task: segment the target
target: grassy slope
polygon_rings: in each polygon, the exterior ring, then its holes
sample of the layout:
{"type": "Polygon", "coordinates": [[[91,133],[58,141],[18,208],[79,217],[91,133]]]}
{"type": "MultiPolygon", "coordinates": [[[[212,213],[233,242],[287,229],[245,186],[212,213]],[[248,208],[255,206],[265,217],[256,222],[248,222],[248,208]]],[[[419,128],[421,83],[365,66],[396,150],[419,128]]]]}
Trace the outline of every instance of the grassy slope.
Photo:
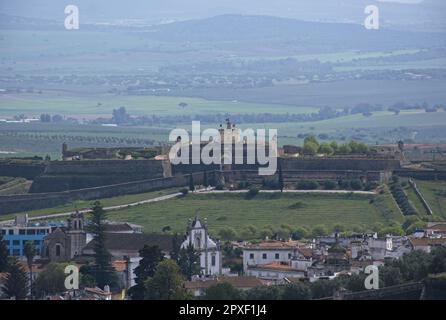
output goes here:
{"type": "MultiPolygon", "coordinates": [[[[247,200],[241,194],[216,194],[212,195],[189,195],[183,198],[178,198],[160,203],[154,203],[109,213],[109,218],[114,220],[127,221],[143,225],[145,232],[160,232],[163,227],[170,226],[173,231],[183,232],[189,219],[197,215],[208,219],[210,230],[214,232],[225,227],[231,227],[239,232],[251,225],[255,226],[259,229],[271,227],[278,228],[282,225],[288,225],[292,227],[304,226],[310,228],[321,223],[329,228],[338,223],[347,227],[362,226],[371,226],[378,222],[384,224],[391,220],[402,220],[401,216],[393,210],[383,213],[376,203],[370,203],[370,196],[320,195],[288,194],[259,194],[255,199],[247,200]],[[304,205],[297,209],[290,206],[299,202],[304,205]]],[[[383,202],[384,206],[388,203],[385,195],[377,202],[383,202]]]]}
{"type": "Polygon", "coordinates": [[[427,181],[417,180],[416,182],[419,189],[422,194],[430,206],[434,213],[435,218],[438,218],[442,220],[446,220],[446,181],[427,181]]]}
{"type": "MultiPolygon", "coordinates": [[[[126,204],[154,198],[165,195],[173,193],[178,192],[178,187],[173,189],[167,189],[139,194],[127,195],[111,198],[99,199],[103,206],[112,206],[126,204]]],[[[60,213],[89,208],[94,201],[83,200],[79,200],[72,203],[51,208],[47,208],[43,209],[24,212],[22,213],[27,213],[30,217],[34,216],[55,214],[56,213],[60,213]]],[[[1,215],[0,220],[5,220],[12,219],[16,215],[21,213],[15,213],[13,214],[1,215]]]]}

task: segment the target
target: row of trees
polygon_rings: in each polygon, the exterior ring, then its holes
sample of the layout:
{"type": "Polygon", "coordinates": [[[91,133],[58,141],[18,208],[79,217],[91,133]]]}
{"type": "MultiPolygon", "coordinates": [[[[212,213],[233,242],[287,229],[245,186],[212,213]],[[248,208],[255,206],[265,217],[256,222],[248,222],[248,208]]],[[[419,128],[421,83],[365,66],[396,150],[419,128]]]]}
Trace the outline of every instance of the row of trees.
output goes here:
{"type": "Polygon", "coordinates": [[[398,176],[393,176],[392,178],[392,182],[390,185],[390,189],[392,194],[401,210],[405,216],[416,215],[418,214],[417,210],[414,207],[409,201],[409,200],[406,194],[403,189],[402,185],[399,180],[398,176]]]}
{"type": "Polygon", "coordinates": [[[304,139],[304,143],[302,151],[306,155],[314,155],[318,154],[331,155],[339,155],[354,154],[365,155],[371,152],[370,148],[366,144],[359,142],[353,140],[347,143],[343,144],[338,144],[336,141],[320,143],[315,136],[311,135],[312,136],[308,136],[304,139]]]}
{"type": "MultiPolygon", "coordinates": [[[[426,225],[426,221],[421,220],[416,216],[409,216],[401,223],[397,221],[389,221],[384,225],[380,223],[376,223],[367,227],[360,225],[346,227],[339,223],[329,226],[322,224],[318,224],[311,227],[301,226],[296,227],[284,224],[277,227],[258,227],[254,225],[249,225],[239,230],[229,227],[225,227],[219,230],[217,234],[220,239],[225,241],[242,240],[250,240],[270,238],[271,239],[290,239],[297,240],[314,238],[320,236],[325,236],[334,233],[338,233],[342,236],[347,236],[354,233],[377,232],[381,237],[390,234],[397,236],[408,235],[412,234],[415,230],[424,228],[426,225]]],[[[297,201],[288,208],[297,209],[312,205],[302,201],[297,201]]],[[[223,220],[227,217],[223,216],[217,219],[223,220]]]]}

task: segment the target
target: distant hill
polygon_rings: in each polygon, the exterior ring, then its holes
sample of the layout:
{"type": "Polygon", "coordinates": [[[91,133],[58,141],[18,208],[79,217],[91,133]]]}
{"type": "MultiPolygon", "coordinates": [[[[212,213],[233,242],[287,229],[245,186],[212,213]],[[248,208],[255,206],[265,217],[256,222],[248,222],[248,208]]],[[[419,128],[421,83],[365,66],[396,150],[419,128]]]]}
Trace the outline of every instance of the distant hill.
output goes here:
{"type": "Polygon", "coordinates": [[[322,46],[332,50],[348,48],[352,49],[373,48],[377,50],[388,50],[409,47],[425,47],[438,46],[446,44],[446,38],[444,33],[413,32],[405,31],[398,31],[381,28],[380,30],[367,30],[362,26],[357,24],[309,22],[292,19],[267,16],[225,15],[210,18],[173,23],[154,26],[148,29],[147,37],[161,41],[184,42],[238,42],[242,41],[270,43],[281,43],[320,49],[322,46]]]}
{"type": "Polygon", "coordinates": [[[49,29],[53,29],[57,28],[62,29],[63,27],[63,21],[58,23],[58,22],[50,20],[34,18],[27,18],[18,16],[14,16],[0,13],[0,29],[31,29],[36,30],[49,29]]]}

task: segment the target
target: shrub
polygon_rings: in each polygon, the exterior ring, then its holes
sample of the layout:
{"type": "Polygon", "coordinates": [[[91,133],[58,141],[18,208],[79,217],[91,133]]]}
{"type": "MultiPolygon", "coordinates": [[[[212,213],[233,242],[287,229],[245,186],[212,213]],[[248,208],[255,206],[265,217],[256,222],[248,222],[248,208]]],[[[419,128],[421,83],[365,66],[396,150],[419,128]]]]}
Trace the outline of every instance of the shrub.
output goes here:
{"type": "Polygon", "coordinates": [[[237,189],[246,189],[250,187],[250,183],[247,181],[240,181],[237,186],[237,189]]]}
{"type": "Polygon", "coordinates": [[[347,190],[350,188],[350,184],[349,181],[345,180],[341,180],[339,182],[338,180],[339,187],[342,189],[347,190]]]}
{"type": "Polygon", "coordinates": [[[361,180],[357,179],[356,180],[352,180],[350,181],[350,185],[351,189],[356,190],[361,190],[363,188],[363,184],[361,180]]]}
{"type": "Polygon", "coordinates": [[[337,189],[336,188],[336,183],[334,181],[328,180],[323,183],[324,189],[329,190],[337,189]]]}
{"type": "Polygon", "coordinates": [[[251,199],[255,197],[259,192],[258,188],[255,187],[255,186],[251,186],[246,196],[247,199],[251,199]]]}
{"type": "Polygon", "coordinates": [[[227,228],[220,229],[218,233],[219,237],[223,240],[228,240],[228,241],[232,240],[236,240],[237,236],[237,235],[236,231],[233,228],[229,227],[225,227],[227,228]]]}
{"type": "Polygon", "coordinates": [[[183,194],[181,195],[187,195],[189,191],[190,190],[186,188],[182,188],[181,190],[180,188],[180,192],[183,194]]]}
{"type": "Polygon", "coordinates": [[[308,180],[302,180],[297,183],[296,188],[299,190],[313,190],[317,189],[319,185],[318,184],[316,181],[308,180]]]}
{"type": "Polygon", "coordinates": [[[273,176],[271,177],[267,177],[263,178],[262,183],[262,184],[264,188],[273,190],[280,189],[279,182],[279,180],[277,176],[273,176]]]}

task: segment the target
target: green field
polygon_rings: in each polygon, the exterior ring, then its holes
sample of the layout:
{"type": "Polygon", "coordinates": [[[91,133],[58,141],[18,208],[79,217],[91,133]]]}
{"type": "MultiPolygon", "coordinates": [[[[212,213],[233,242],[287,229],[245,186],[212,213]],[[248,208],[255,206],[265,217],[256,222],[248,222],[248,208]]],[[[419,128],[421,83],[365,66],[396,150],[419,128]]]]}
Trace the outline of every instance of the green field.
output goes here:
{"type": "Polygon", "coordinates": [[[340,224],[349,229],[359,228],[370,229],[376,224],[385,225],[393,221],[402,221],[403,217],[398,213],[389,200],[388,194],[377,196],[303,194],[260,194],[248,201],[243,194],[229,194],[193,195],[189,194],[185,197],[172,199],[164,202],[148,204],[122,210],[109,212],[108,216],[110,220],[127,221],[142,225],[144,232],[161,232],[164,227],[169,226],[173,232],[184,232],[188,219],[197,215],[208,220],[208,224],[211,232],[215,233],[224,228],[231,227],[238,233],[242,233],[247,227],[252,226],[259,230],[267,228],[277,229],[286,226],[292,228],[303,226],[310,229],[316,225],[323,225],[330,229],[336,224],[340,224]],[[376,199],[371,203],[372,198],[376,199]]]}
{"type": "Polygon", "coordinates": [[[39,116],[44,113],[68,115],[75,117],[81,116],[88,118],[103,116],[111,117],[113,109],[124,106],[131,115],[150,115],[165,116],[228,113],[242,114],[247,113],[273,113],[277,114],[292,113],[296,114],[317,112],[319,108],[284,105],[241,102],[233,101],[219,101],[196,98],[156,96],[122,96],[110,94],[85,94],[73,96],[69,95],[60,96],[51,93],[47,94],[24,94],[14,95],[10,94],[0,96],[0,116],[11,116],[23,113],[28,116],[39,116]],[[182,108],[177,104],[184,102],[189,106],[182,108]]]}
{"type": "Polygon", "coordinates": [[[419,190],[426,200],[432,209],[434,214],[434,218],[437,218],[441,220],[446,220],[446,181],[431,181],[417,180],[416,182],[419,190]]]}

